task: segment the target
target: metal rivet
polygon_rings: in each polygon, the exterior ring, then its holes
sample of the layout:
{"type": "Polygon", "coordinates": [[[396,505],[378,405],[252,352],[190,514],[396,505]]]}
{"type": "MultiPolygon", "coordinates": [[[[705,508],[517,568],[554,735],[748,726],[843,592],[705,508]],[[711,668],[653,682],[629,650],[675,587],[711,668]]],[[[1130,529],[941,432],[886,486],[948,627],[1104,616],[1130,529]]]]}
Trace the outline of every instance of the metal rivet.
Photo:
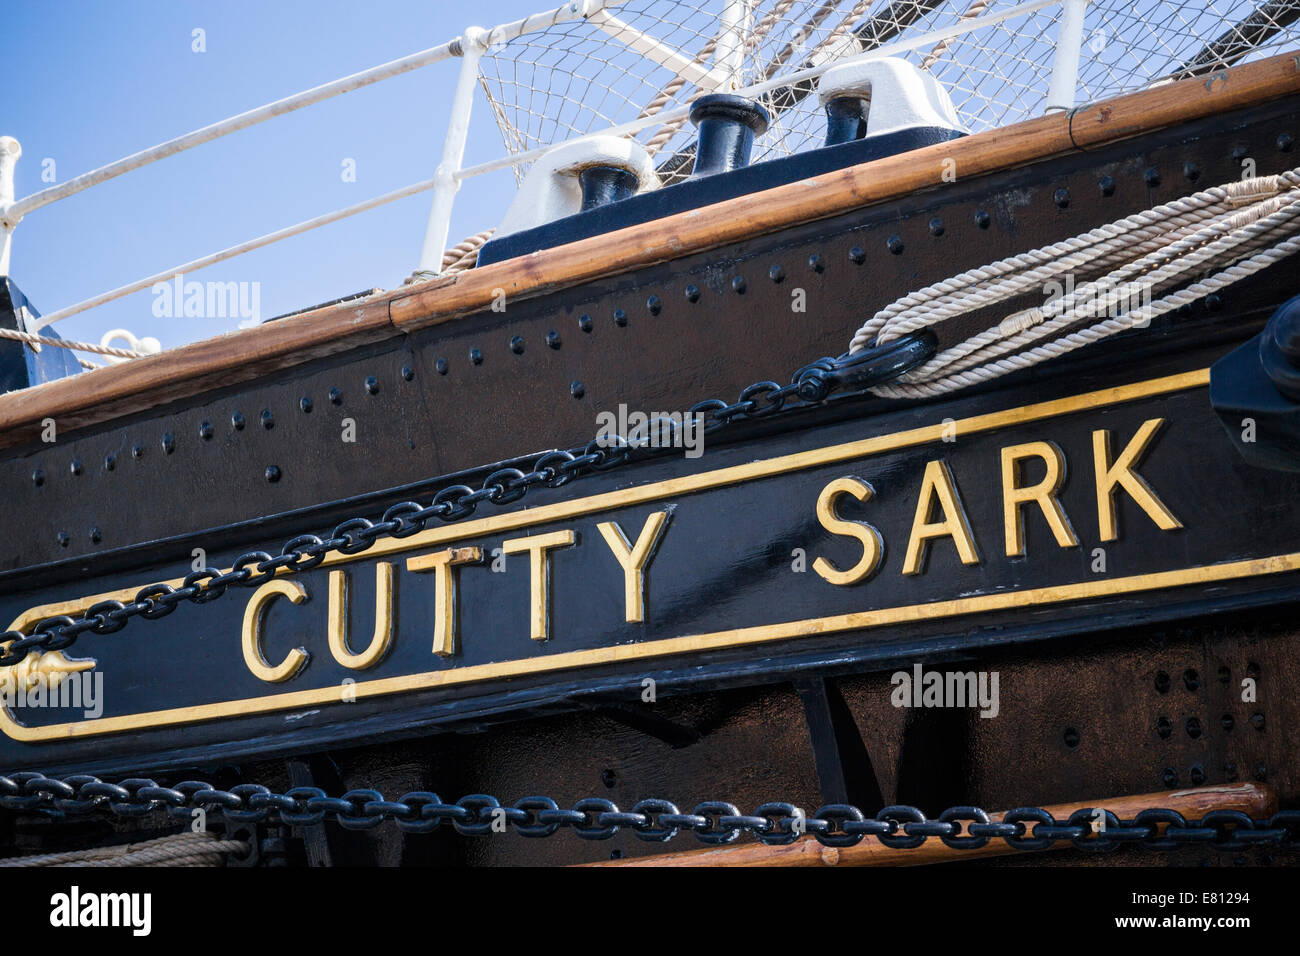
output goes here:
{"type": "Polygon", "coordinates": [[[414,368],[409,366],[404,366],[401,370],[401,376],[403,380],[409,382],[413,380],[416,374],[414,368]]]}
{"type": "Polygon", "coordinates": [[[107,455],[104,462],[104,467],[106,471],[115,471],[116,459],[114,455],[107,455]]]}
{"type": "Polygon", "coordinates": [[[1229,683],[1231,679],[1231,670],[1226,665],[1220,667],[1218,670],[1218,678],[1220,683],[1225,685],[1229,683]]]}
{"type": "Polygon", "coordinates": [[[578,324],[581,331],[586,332],[590,332],[593,327],[593,321],[590,316],[586,314],[581,314],[578,320],[578,324]]]}
{"type": "Polygon", "coordinates": [[[1098,184],[1101,195],[1107,197],[1113,196],[1115,192],[1115,181],[1110,175],[1100,177],[1098,184]]]}
{"type": "Polygon", "coordinates": [[[662,308],[662,304],[660,299],[657,295],[653,295],[648,298],[646,304],[647,309],[652,315],[656,315],[660,314],[662,308]]]}
{"type": "Polygon", "coordinates": [[[260,414],[260,421],[265,430],[271,430],[274,426],[274,418],[272,412],[268,409],[264,409],[260,414]]]}
{"type": "Polygon", "coordinates": [[[1262,782],[1266,780],[1268,773],[1266,765],[1262,762],[1256,764],[1254,771],[1255,778],[1262,782]]]}
{"type": "Polygon", "coordinates": [[[328,393],[328,398],[331,403],[335,405],[341,405],[343,398],[343,394],[340,388],[336,387],[331,387],[328,393]]]}
{"type": "Polygon", "coordinates": [[[214,432],[213,427],[210,422],[205,420],[199,424],[198,434],[200,438],[205,441],[211,440],[214,432]]]}
{"type": "Polygon", "coordinates": [[[1234,717],[1230,714],[1224,714],[1221,718],[1221,726],[1223,730],[1229,732],[1233,730],[1235,726],[1235,722],[1234,717]]]}
{"type": "Polygon", "coordinates": [[[373,396],[379,393],[380,389],[380,385],[377,378],[373,376],[369,376],[364,381],[364,387],[367,393],[373,396]]]}
{"type": "Polygon", "coordinates": [[[945,229],[942,219],[938,217],[934,217],[929,222],[928,227],[931,234],[936,237],[944,235],[945,229]]]}
{"type": "Polygon", "coordinates": [[[545,341],[548,347],[557,350],[561,347],[561,340],[558,331],[554,330],[549,330],[545,337],[545,341]]]}
{"type": "Polygon", "coordinates": [[[890,252],[896,255],[901,254],[904,250],[904,244],[900,236],[896,235],[892,235],[887,240],[886,245],[890,252]]]}
{"type": "Polygon", "coordinates": [[[974,215],[974,220],[977,226],[982,229],[990,228],[991,218],[988,212],[983,210],[978,210],[974,215]]]}
{"type": "Polygon", "coordinates": [[[700,288],[692,284],[685,287],[684,294],[688,302],[693,303],[698,302],[701,296],[700,288]]]}
{"type": "Polygon", "coordinates": [[[808,266],[815,272],[820,273],[824,271],[825,266],[821,255],[813,252],[808,259],[808,266]]]}
{"type": "Polygon", "coordinates": [[[472,364],[476,366],[481,365],[483,361],[482,351],[477,348],[472,348],[469,352],[469,358],[472,364]]]}
{"type": "Polygon", "coordinates": [[[585,393],[585,386],[579,381],[572,382],[570,387],[571,395],[576,399],[581,399],[585,393]]]}
{"type": "Polygon", "coordinates": [[[1166,788],[1171,789],[1177,786],[1178,782],[1178,773],[1172,768],[1165,768],[1162,775],[1162,778],[1166,788]]]}
{"type": "Polygon", "coordinates": [[[1233,147],[1230,155],[1233,159],[1240,160],[1249,155],[1249,147],[1244,144],[1238,144],[1233,147]]]}
{"type": "Polygon", "coordinates": [[[175,449],[175,438],[173,434],[169,432],[162,435],[161,440],[161,446],[165,454],[172,454],[175,449]]]}
{"type": "Polygon", "coordinates": [[[617,774],[611,769],[604,769],[601,774],[601,780],[606,788],[613,788],[617,782],[617,774]]]}
{"type": "Polygon", "coordinates": [[[1212,293],[1205,297],[1205,306],[1208,311],[1219,311],[1222,306],[1222,299],[1218,294],[1212,293]]]}
{"type": "Polygon", "coordinates": [[[102,538],[102,531],[97,527],[91,527],[89,536],[92,543],[97,544],[101,542],[102,538]]]}
{"type": "Polygon", "coordinates": [[[1262,712],[1257,712],[1251,716],[1250,721],[1252,727],[1258,731],[1263,731],[1265,728],[1265,718],[1262,712]]]}
{"type": "Polygon", "coordinates": [[[1184,673],[1183,678],[1185,686],[1188,691],[1194,692],[1199,689],[1200,685],[1199,674],[1195,669],[1189,668],[1184,673]]]}
{"type": "Polygon", "coordinates": [[[523,354],[525,348],[525,344],[523,338],[519,336],[513,336],[509,342],[509,347],[512,353],[519,355],[523,354]]]}
{"type": "Polygon", "coordinates": [[[312,400],[307,395],[300,398],[299,406],[302,412],[306,414],[310,413],[313,408],[312,400]]]}
{"type": "Polygon", "coordinates": [[[241,412],[237,411],[231,415],[231,425],[237,430],[242,430],[245,426],[245,419],[241,412]]]}
{"type": "Polygon", "coordinates": [[[45,476],[43,470],[37,469],[31,473],[31,478],[35,486],[39,487],[43,485],[45,480],[45,476]]]}
{"type": "Polygon", "coordinates": [[[57,539],[60,546],[66,548],[70,542],[70,536],[64,531],[60,531],[57,535],[57,539]]]}
{"type": "Polygon", "coordinates": [[[1293,146],[1293,138],[1291,134],[1287,133],[1283,133],[1278,136],[1276,142],[1277,148],[1283,152],[1290,152],[1293,146]]]}
{"type": "Polygon", "coordinates": [[[1185,303],[1176,310],[1177,315],[1181,317],[1186,317],[1192,315],[1192,307],[1190,303],[1185,303]]]}
{"type": "Polygon", "coordinates": [[[622,327],[626,327],[628,321],[626,313],[623,309],[616,309],[613,314],[613,320],[616,326],[622,327]]]}
{"type": "Polygon", "coordinates": [[[82,474],[83,468],[81,461],[78,459],[73,459],[70,465],[70,471],[73,476],[78,476],[82,474]]]}
{"type": "Polygon", "coordinates": [[[1233,762],[1227,762],[1224,766],[1224,774],[1227,781],[1232,782],[1236,781],[1238,777],[1237,765],[1233,762]]]}
{"type": "Polygon", "coordinates": [[[769,268],[768,275],[769,279],[774,283],[779,284],[783,282],[785,278],[785,273],[783,267],[779,265],[774,265],[769,268]]]}
{"type": "Polygon", "coordinates": [[[1194,765],[1190,771],[1190,779],[1193,784],[1198,786],[1204,783],[1205,777],[1204,771],[1200,765],[1194,765]]]}
{"type": "Polygon", "coordinates": [[[849,250],[849,257],[852,262],[860,265],[864,263],[866,257],[865,252],[861,247],[855,246],[849,250]]]}
{"type": "Polygon", "coordinates": [[[136,459],[140,459],[144,454],[144,448],[142,444],[136,443],[132,449],[132,456],[136,459]]]}
{"type": "Polygon", "coordinates": [[[1070,194],[1068,189],[1064,187],[1058,187],[1053,194],[1053,200],[1056,205],[1061,208],[1068,208],[1070,201],[1070,194]]]}
{"type": "Polygon", "coordinates": [[[282,475],[280,467],[273,465],[267,467],[265,474],[266,480],[271,483],[276,483],[281,479],[282,475]]]}
{"type": "Polygon", "coordinates": [[[734,276],[731,282],[731,286],[734,292],[738,294],[744,294],[747,288],[745,280],[742,276],[734,276]]]}
{"type": "Polygon", "coordinates": [[[1168,692],[1171,686],[1171,679],[1169,675],[1162,671],[1158,671],[1155,676],[1154,683],[1155,688],[1159,693],[1164,694],[1168,692]]]}
{"type": "Polygon", "coordinates": [[[1185,725],[1186,732],[1190,738],[1197,739],[1201,736],[1202,732],[1201,724],[1198,718],[1193,716],[1188,718],[1185,725]]]}
{"type": "Polygon", "coordinates": [[[1159,186],[1161,180],[1159,172],[1155,167],[1149,167],[1144,174],[1144,179],[1148,186],[1154,187],[1159,186]]]}
{"type": "Polygon", "coordinates": [[[1162,739],[1168,739],[1172,734],[1172,721],[1166,717],[1162,716],[1157,719],[1156,726],[1157,735],[1162,739]]]}
{"type": "Polygon", "coordinates": [[[1070,727],[1065,729],[1063,736],[1064,742],[1068,748],[1072,749],[1077,748],[1080,742],[1080,735],[1076,728],[1070,727]]]}
{"type": "Polygon", "coordinates": [[[1200,175],[1199,167],[1191,161],[1186,161],[1183,166],[1183,175],[1190,181],[1194,181],[1198,179],[1200,175]]]}
{"type": "Polygon", "coordinates": [[[435,369],[440,375],[444,375],[448,374],[449,368],[449,363],[445,357],[439,357],[435,363],[435,369]]]}

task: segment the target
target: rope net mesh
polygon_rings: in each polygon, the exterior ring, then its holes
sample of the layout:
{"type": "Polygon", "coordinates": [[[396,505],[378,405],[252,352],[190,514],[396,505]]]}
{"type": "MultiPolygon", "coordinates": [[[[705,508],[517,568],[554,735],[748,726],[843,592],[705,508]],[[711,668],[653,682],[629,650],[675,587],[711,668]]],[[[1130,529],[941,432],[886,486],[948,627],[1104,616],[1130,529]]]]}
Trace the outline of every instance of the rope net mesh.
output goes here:
{"type": "MultiPolygon", "coordinates": [[[[609,4],[587,20],[564,21],[491,47],[480,63],[480,78],[506,147],[512,154],[555,144],[609,127],[686,106],[705,93],[742,87],[1011,9],[1015,0],[717,0],[632,0],[609,4]],[[675,56],[638,50],[639,34],[651,38],[675,56]],[[740,14],[733,25],[723,17],[727,8],[740,14]]],[[[1300,0],[1197,0],[1096,0],[1087,7],[1075,102],[1097,100],[1295,48],[1300,0]]],[[[1050,7],[896,54],[942,80],[966,126],[974,133],[1040,115],[1046,106],[1060,7],[1050,7]]],[[[819,145],[825,132],[813,80],[775,89],[762,97],[773,116],[772,128],[754,144],[755,163],[819,145]]],[[[690,174],[695,130],[688,121],[653,125],[633,135],[652,152],[665,184],[690,174]]],[[[514,168],[521,179],[526,163],[514,168]]]]}

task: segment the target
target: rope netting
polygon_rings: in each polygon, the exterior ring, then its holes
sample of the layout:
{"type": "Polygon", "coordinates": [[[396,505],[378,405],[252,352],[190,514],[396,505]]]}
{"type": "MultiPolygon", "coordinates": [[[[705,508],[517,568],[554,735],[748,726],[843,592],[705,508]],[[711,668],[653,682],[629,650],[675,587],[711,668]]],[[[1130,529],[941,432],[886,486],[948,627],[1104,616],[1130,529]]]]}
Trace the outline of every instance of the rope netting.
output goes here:
{"type": "MultiPolygon", "coordinates": [[[[481,61],[480,79],[510,153],[551,145],[609,127],[686,106],[701,94],[759,82],[1011,9],[1016,0],[798,0],[631,0],[610,3],[586,20],[569,20],[494,46],[481,61]],[[657,51],[649,52],[641,36],[658,41],[657,51]]],[[[1087,8],[1076,96],[1080,103],[1134,91],[1171,78],[1201,73],[1295,47],[1300,0],[1197,0],[1094,0],[1087,8]]],[[[964,123],[974,133],[1041,114],[1046,104],[1060,9],[1058,5],[983,26],[973,32],[896,54],[933,74],[945,84],[964,123]]],[[[817,106],[814,81],[805,80],[764,94],[775,122],[755,146],[754,161],[785,156],[821,143],[825,122],[817,106]]],[[[653,153],[665,183],[690,174],[694,130],[688,121],[653,125],[634,136],[653,153]]]]}

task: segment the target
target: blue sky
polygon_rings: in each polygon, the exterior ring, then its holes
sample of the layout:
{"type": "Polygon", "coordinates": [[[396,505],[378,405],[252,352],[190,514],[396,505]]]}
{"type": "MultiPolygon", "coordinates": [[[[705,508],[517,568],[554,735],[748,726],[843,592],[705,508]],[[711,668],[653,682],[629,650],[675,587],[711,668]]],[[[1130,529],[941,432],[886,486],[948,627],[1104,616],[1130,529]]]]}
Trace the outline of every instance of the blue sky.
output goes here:
{"type": "MultiPolygon", "coordinates": [[[[7,81],[0,85],[0,135],[14,135],[23,145],[15,182],[18,198],[39,190],[48,158],[60,182],[154,144],[270,101],[444,42],[472,23],[488,27],[558,4],[558,0],[493,0],[473,5],[442,0],[230,0],[195,2],[180,0],[52,0],[6,5],[7,81]],[[192,52],[192,30],[206,33],[206,53],[192,52]]],[[[31,213],[15,232],[10,274],[39,310],[49,312],[199,256],[432,176],[438,161],[459,60],[422,68],[197,147],[31,213]],[[342,163],[355,159],[356,182],[343,182],[342,163]]],[[[393,288],[415,268],[432,195],[423,193],[208,268],[193,279],[260,283],[262,318],[373,287],[393,288]]],[[[155,318],[147,290],[57,323],[64,337],[95,341],[109,328],[123,327],[172,347],[236,328],[235,318],[155,318]]],[[[458,197],[451,242],[496,223],[514,192],[513,175],[505,170],[466,181],[458,197]]],[[[477,91],[466,163],[496,158],[505,151],[481,92],[477,91]]]]}

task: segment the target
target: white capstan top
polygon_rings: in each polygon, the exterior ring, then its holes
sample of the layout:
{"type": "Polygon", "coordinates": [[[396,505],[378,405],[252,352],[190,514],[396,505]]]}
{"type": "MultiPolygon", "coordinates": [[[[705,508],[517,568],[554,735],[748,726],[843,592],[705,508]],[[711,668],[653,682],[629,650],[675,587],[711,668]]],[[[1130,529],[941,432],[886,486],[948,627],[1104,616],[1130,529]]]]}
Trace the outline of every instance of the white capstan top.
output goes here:
{"type": "Polygon", "coordinates": [[[627,171],[638,179],[638,193],[657,188],[659,183],[651,156],[641,145],[632,140],[616,136],[598,135],[565,144],[540,157],[526,175],[515,198],[494,235],[498,238],[548,223],[580,212],[582,197],[578,174],[584,169],[594,166],[613,166],[627,171]]]}
{"type": "Polygon", "coordinates": [[[870,103],[867,113],[867,135],[871,136],[917,126],[943,127],[966,132],[944,86],[935,77],[900,58],[890,57],[864,62],[850,62],[832,68],[820,77],[819,98],[823,106],[832,99],[855,95],[870,103]]]}

